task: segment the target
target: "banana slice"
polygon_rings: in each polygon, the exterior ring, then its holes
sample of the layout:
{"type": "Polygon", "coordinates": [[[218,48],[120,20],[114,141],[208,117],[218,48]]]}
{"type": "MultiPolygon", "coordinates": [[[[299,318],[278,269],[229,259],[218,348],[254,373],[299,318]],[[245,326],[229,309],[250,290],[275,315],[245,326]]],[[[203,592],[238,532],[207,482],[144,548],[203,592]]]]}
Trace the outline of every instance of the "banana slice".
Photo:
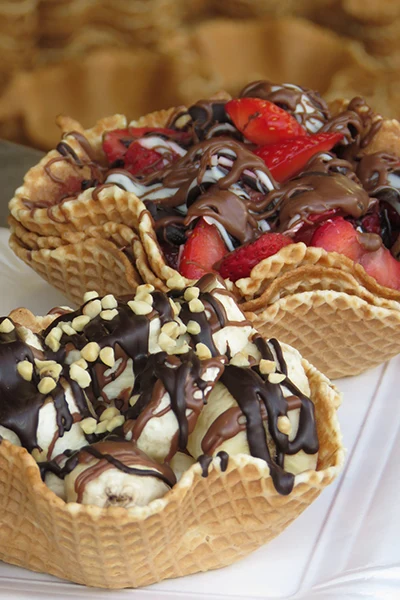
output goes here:
{"type": "Polygon", "coordinates": [[[103,507],[114,506],[129,508],[136,506],[145,506],[154,499],[162,497],[177,481],[171,468],[167,465],[158,464],[137,448],[135,444],[122,440],[115,439],[97,443],[84,448],[68,461],[65,468],[73,468],[65,477],[65,489],[67,502],[75,502],[103,507]]]}

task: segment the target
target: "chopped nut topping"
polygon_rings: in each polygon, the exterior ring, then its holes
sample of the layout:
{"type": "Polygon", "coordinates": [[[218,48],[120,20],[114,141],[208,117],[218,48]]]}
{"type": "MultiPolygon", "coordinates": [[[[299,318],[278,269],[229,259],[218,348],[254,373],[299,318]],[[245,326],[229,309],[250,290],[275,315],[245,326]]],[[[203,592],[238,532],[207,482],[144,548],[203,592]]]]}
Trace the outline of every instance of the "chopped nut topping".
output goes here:
{"type": "Polygon", "coordinates": [[[179,329],[178,331],[179,335],[182,335],[186,333],[187,332],[187,328],[179,316],[175,316],[175,321],[178,325],[179,329]]]}
{"type": "Polygon", "coordinates": [[[141,395],[137,394],[133,396],[129,399],[129,404],[132,408],[136,403],[137,401],[140,396],[141,395]]]}
{"type": "MultiPolygon", "coordinates": [[[[57,328],[55,328],[57,331],[57,336],[60,329],[62,335],[62,333],[63,333],[69,336],[73,336],[76,335],[76,330],[68,323],[64,322],[60,322],[57,328]]],[[[60,338],[61,340],[61,334],[60,336],[59,340],[60,338]]]]}
{"type": "Polygon", "coordinates": [[[248,358],[243,354],[239,352],[233,356],[230,362],[230,364],[235,366],[242,367],[248,367],[250,364],[248,358]]]}
{"type": "Polygon", "coordinates": [[[108,294],[101,299],[102,308],[106,310],[108,309],[112,309],[117,308],[118,304],[118,303],[114,295],[110,294],[108,294]]]}
{"type": "Polygon", "coordinates": [[[111,346],[106,346],[100,350],[99,356],[101,361],[107,366],[109,367],[113,367],[115,363],[115,359],[114,350],[111,346]]]}
{"type": "Polygon", "coordinates": [[[179,332],[179,325],[175,321],[171,321],[164,324],[161,329],[161,332],[174,339],[178,338],[179,332]]]}
{"type": "Polygon", "coordinates": [[[151,306],[153,306],[154,299],[152,295],[151,294],[147,294],[141,293],[143,294],[136,294],[135,299],[136,300],[140,302],[145,302],[151,306]]]}
{"type": "Polygon", "coordinates": [[[8,333],[12,332],[15,328],[15,327],[11,320],[7,318],[5,318],[0,324],[0,333],[8,333]]]}
{"type": "Polygon", "coordinates": [[[286,376],[283,374],[276,373],[272,373],[268,375],[268,379],[270,383],[277,384],[279,384],[280,383],[286,379],[286,376]]]}
{"type": "Polygon", "coordinates": [[[205,308],[203,303],[198,299],[191,299],[188,304],[190,312],[197,313],[203,312],[205,308]]]}
{"type": "Polygon", "coordinates": [[[102,310],[102,307],[101,302],[99,299],[95,299],[88,303],[89,304],[84,305],[82,310],[83,314],[87,316],[91,319],[93,319],[97,316],[99,315],[102,310]]]}
{"type": "Polygon", "coordinates": [[[199,297],[200,293],[200,289],[198,287],[192,286],[194,287],[189,287],[185,290],[184,295],[184,300],[188,302],[194,299],[200,298],[199,297]]]}
{"type": "Polygon", "coordinates": [[[291,423],[289,418],[286,416],[279,416],[277,420],[277,428],[283,433],[287,435],[289,435],[292,429],[291,423]]]}
{"type": "Polygon", "coordinates": [[[271,360],[261,359],[259,365],[260,372],[263,374],[270,374],[275,372],[276,370],[276,364],[275,362],[271,360]]]}
{"type": "Polygon", "coordinates": [[[97,426],[97,422],[95,418],[91,417],[88,417],[79,422],[80,426],[84,433],[88,435],[93,434],[95,433],[97,426]]]}
{"type": "Polygon", "coordinates": [[[125,417],[122,415],[118,415],[120,416],[116,416],[107,422],[107,431],[111,432],[112,431],[118,427],[122,426],[123,425],[125,421],[125,417]]]}
{"type": "Polygon", "coordinates": [[[95,362],[97,359],[99,355],[100,351],[100,347],[98,343],[96,342],[90,342],[84,346],[81,351],[81,355],[86,361],[91,362],[95,362]]]}
{"type": "Polygon", "coordinates": [[[151,294],[155,289],[153,285],[149,284],[140,284],[136,289],[136,295],[143,294],[151,294]]]}
{"type": "Polygon", "coordinates": [[[74,364],[77,365],[83,369],[86,370],[88,366],[88,364],[85,359],[81,357],[82,358],[80,358],[72,363],[70,364],[74,364]]]}
{"type": "Polygon", "coordinates": [[[99,294],[95,291],[89,291],[85,293],[83,297],[83,302],[85,303],[91,300],[95,299],[99,297],[99,294]]]}
{"type": "Polygon", "coordinates": [[[192,335],[197,335],[201,332],[201,328],[199,324],[195,321],[194,320],[190,320],[187,324],[187,332],[192,335]]]}
{"type": "Polygon", "coordinates": [[[83,389],[87,388],[91,382],[91,378],[89,373],[84,369],[76,363],[73,363],[70,367],[70,378],[77,382],[79,386],[83,389]]]}
{"type": "Polygon", "coordinates": [[[58,381],[62,371],[62,365],[55,363],[57,362],[49,361],[43,361],[46,362],[53,363],[42,367],[39,371],[39,374],[41,378],[48,377],[50,377],[57,381],[58,381]]]}
{"type": "Polygon", "coordinates": [[[41,379],[38,385],[38,390],[40,393],[45,395],[50,393],[56,386],[56,382],[50,377],[43,377],[45,378],[41,379]]]}
{"type": "Polygon", "coordinates": [[[139,300],[133,300],[128,302],[128,305],[135,314],[140,315],[146,315],[152,312],[152,307],[149,303],[139,300]]]}
{"type": "Polygon", "coordinates": [[[120,415],[120,411],[115,407],[109,407],[103,411],[100,417],[100,422],[112,419],[113,418],[120,415]]]}
{"type": "Polygon", "coordinates": [[[100,317],[104,320],[112,321],[118,314],[118,310],[114,308],[115,309],[108,310],[104,310],[100,312],[100,317]]]}
{"type": "Polygon", "coordinates": [[[187,342],[185,341],[179,345],[175,346],[177,347],[173,349],[173,354],[183,354],[189,352],[190,348],[187,342]]]}
{"type": "Polygon", "coordinates": [[[174,275],[169,278],[168,279],[166,283],[167,287],[170,289],[175,289],[182,290],[186,285],[185,279],[178,273],[175,273],[174,275]]]}
{"type": "Polygon", "coordinates": [[[209,349],[204,343],[199,343],[197,344],[196,345],[196,353],[200,359],[204,360],[212,357],[211,351],[209,349]]]}
{"type": "Polygon", "coordinates": [[[20,361],[17,365],[17,370],[19,374],[23,379],[27,381],[31,381],[32,380],[33,370],[33,364],[27,360],[23,360],[25,361],[20,361]]]}
{"type": "Polygon", "coordinates": [[[181,310],[181,305],[170,298],[169,300],[174,316],[180,315],[179,314],[181,310]]]}
{"type": "Polygon", "coordinates": [[[104,433],[107,431],[107,427],[108,421],[104,421],[102,422],[97,424],[95,431],[95,434],[99,435],[100,434],[104,433]]]}
{"type": "Polygon", "coordinates": [[[56,329],[56,331],[60,331],[62,333],[58,328],[54,328],[46,337],[45,339],[45,343],[53,352],[57,352],[60,348],[60,342],[57,338],[55,334],[53,333],[56,329]]]}
{"type": "Polygon", "coordinates": [[[170,337],[170,336],[163,332],[161,332],[158,338],[158,343],[160,347],[163,351],[168,352],[172,351],[176,346],[176,341],[170,337]]]}
{"type": "Polygon", "coordinates": [[[85,315],[81,315],[73,319],[71,324],[73,328],[74,328],[76,332],[80,332],[83,331],[84,327],[90,322],[90,317],[85,315]]]}

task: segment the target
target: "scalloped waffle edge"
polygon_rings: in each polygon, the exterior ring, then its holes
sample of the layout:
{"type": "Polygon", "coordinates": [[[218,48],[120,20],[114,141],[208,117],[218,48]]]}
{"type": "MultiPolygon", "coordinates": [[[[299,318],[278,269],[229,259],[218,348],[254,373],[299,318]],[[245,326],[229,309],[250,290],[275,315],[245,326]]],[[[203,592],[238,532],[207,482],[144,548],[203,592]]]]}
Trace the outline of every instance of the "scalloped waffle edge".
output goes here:
{"type": "MultiPolygon", "coordinates": [[[[296,475],[294,489],[289,496],[280,496],[274,488],[266,462],[244,455],[231,456],[226,472],[221,472],[219,458],[213,458],[207,478],[203,477],[199,463],[192,466],[165,497],[151,502],[148,506],[131,509],[115,508],[101,508],[63,502],[42,482],[35,461],[26,450],[4,441],[0,444],[0,560],[35,571],[46,573],[85,585],[106,588],[119,588],[144,586],[165,579],[218,568],[231,564],[279,535],[319,494],[338,474],[343,466],[344,454],[336,412],[342,397],[333,384],[305,360],[303,361],[316,411],[316,419],[320,448],[317,470],[296,475]]],[[[29,322],[29,310],[24,318],[29,322]]]]}

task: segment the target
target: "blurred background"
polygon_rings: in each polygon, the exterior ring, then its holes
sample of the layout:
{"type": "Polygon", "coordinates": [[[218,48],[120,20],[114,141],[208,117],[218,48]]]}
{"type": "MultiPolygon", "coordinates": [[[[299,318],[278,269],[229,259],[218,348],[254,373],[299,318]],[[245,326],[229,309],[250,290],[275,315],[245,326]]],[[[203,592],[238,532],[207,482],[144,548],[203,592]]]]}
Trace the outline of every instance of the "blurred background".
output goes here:
{"type": "Polygon", "coordinates": [[[236,94],[248,81],[265,78],[277,82],[290,82],[317,89],[328,99],[363,95],[377,111],[387,116],[400,118],[400,0],[0,0],[0,137],[42,149],[51,148],[60,138],[54,120],[58,113],[68,114],[89,128],[100,117],[118,112],[134,118],[153,110],[189,103],[223,89],[236,94]]]}

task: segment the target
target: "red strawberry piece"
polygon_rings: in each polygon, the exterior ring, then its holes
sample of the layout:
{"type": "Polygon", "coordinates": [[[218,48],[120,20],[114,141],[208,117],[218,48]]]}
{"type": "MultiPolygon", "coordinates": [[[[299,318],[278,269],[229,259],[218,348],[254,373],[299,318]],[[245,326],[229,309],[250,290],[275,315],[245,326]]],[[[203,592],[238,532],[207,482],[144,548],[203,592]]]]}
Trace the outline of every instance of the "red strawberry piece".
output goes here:
{"type": "Polygon", "coordinates": [[[213,271],[214,264],[219,261],[226,255],[227,249],[216,226],[208,223],[204,219],[200,219],[197,223],[184,246],[183,252],[180,261],[179,270],[182,275],[190,279],[198,279],[208,272],[213,271]]]}
{"type": "Polygon", "coordinates": [[[311,240],[316,230],[323,222],[327,221],[339,213],[339,209],[332,209],[322,213],[308,214],[306,223],[305,221],[298,231],[296,231],[292,237],[293,242],[302,242],[307,245],[311,245],[311,240]]]}
{"type": "Polygon", "coordinates": [[[249,98],[245,97],[229,101],[225,106],[225,110],[238,130],[250,141],[258,145],[271,144],[278,142],[282,140],[299,136],[306,136],[307,132],[297,121],[293,116],[281,108],[269,101],[258,98],[249,98]]]}
{"type": "Polygon", "coordinates": [[[354,228],[352,224],[347,221],[342,217],[337,217],[326,222],[316,229],[311,241],[311,246],[315,246],[323,248],[328,252],[335,252],[343,254],[357,263],[365,251],[359,240],[359,234],[354,228]]]}
{"type": "Polygon", "coordinates": [[[249,276],[254,266],[264,259],[276,253],[283,247],[292,243],[291,238],[279,233],[265,233],[254,242],[242,246],[229,253],[221,262],[218,269],[221,276],[225,279],[229,279],[234,282],[241,278],[249,276]]]}
{"type": "Polygon", "coordinates": [[[152,134],[157,135],[163,135],[178,143],[186,144],[190,142],[191,136],[190,132],[183,132],[165,128],[142,127],[138,128],[131,127],[124,129],[118,129],[111,131],[105,133],[103,141],[103,149],[107,157],[109,165],[113,163],[117,160],[124,159],[128,149],[133,142],[143,137],[152,134]]]}
{"type": "Polygon", "coordinates": [[[381,233],[381,225],[379,213],[375,212],[365,216],[361,221],[362,228],[365,232],[378,234],[379,236],[381,233]]]}
{"type": "Polygon", "coordinates": [[[400,262],[395,259],[388,249],[382,246],[379,249],[373,252],[367,252],[360,258],[360,263],[368,274],[376,279],[377,282],[382,285],[393,289],[400,290],[400,262]]]}
{"type": "Polygon", "coordinates": [[[314,155],[320,152],[325,152],[331,149],[340,141],[343,136],[341,133],[319,133],[307,136],[303,135],[258,148],[253,152],[263,159],[270,171],[272,176],[279,182],[285,181],[300,172],[314,155]]]}
{"type": "Polygon", "coordinates": [[[130,172],[133,175],[137,176],[142,175],[146,175],[159,169],[161,169],[164,163],[162,155],[154,150],[146,148],[138,142],[133,142],[129,147],[125,155],[125,164],[124,168],[130,172]]]}
{"type": "Polygon", "coordinates": [[[104,136],[103,143],[103,149],[107,157],[109,165],[110,164],[114,163],[116,160],[123,159],[126,153],[129,146],[132,142],[132,138],[129,133],[128,129],[119,129],[112,131],[107,132],[104,136]]]}

